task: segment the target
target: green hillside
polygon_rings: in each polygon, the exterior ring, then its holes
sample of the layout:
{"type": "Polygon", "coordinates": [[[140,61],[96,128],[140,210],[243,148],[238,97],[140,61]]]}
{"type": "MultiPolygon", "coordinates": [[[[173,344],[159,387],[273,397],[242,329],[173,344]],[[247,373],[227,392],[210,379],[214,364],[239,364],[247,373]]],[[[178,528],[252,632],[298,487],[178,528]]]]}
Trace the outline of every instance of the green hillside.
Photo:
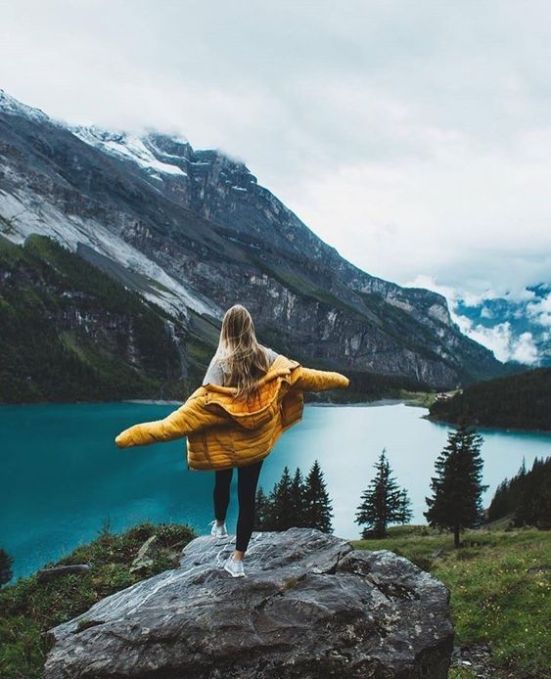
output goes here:
{"type": "Polygon", "coordinates": [[[452,616],[456,633],[455,645],[472,649],[475,654],[477,649],[489,648],[489,656],[484,659],[485,675],[478,674],[467,666],[450,670],[450,679],[474,679],[479,676],[492,677],[496,679],[551,679],[549,660],[551,656],[551,569],[551,532],[528,528],[513,530],[495,530],[481,529],[464,531],[462,549],[454,551],[452,535],[440,533],[425,526],[399,526],[390,528],[388,538],[353,542],[354,546],[371,550],[388,549],[409,559],[441,580],[450,589],[452,616]]]}
{"type": "Polygon", "coordinates": [[[488,509],[488,517],[490,521],[495,521],[509,517],[511,522],[517,526],[530,525],[545,529],[551,529],[551,456],[546,459],[535,458],[531,470],[526,470],[524,463],[518,473],[510,479],[506,479],[498,486],[488,509]]]}

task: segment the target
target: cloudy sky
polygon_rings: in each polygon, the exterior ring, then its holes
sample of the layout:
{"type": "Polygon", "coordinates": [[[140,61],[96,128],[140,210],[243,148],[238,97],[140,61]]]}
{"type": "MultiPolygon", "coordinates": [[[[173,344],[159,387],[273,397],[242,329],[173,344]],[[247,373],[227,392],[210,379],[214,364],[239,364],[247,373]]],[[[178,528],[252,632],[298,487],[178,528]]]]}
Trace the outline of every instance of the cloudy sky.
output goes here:
{"type": "Polygon", "coordinates": [[[256,175],[324,239],[367,272],[405,284],[418,284],[447,291],[448,296],[522,296],[525,285],[551,281],[551,39],[551,4],[534,0],[341,0],[274,0],[197,0],[0,0],[0,86],[16,97],[70,122],[129,129],[147,126],[184,134],[195,147],[216,147],[244,160],[256,175]]]}

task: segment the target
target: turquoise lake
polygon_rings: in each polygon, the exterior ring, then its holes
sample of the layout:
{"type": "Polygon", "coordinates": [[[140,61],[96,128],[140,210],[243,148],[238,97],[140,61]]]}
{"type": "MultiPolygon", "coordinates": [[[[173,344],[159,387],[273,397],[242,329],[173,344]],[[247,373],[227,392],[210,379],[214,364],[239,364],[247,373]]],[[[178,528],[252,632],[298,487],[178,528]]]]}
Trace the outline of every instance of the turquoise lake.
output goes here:
{"type": "MultiPolygon", "coordinates": [[[[124,428],[139,421],[159,419],[171,411],[174,406],[125,403],[13,406],[0,406],[1,455],[0,500],[0,545],[14,557],[14,577],[25,575],[71,551],[76,545],[94,539],[107,521],[112,531],[119,531],[143,521],[188,523],[199,533],[207,533],[212,515],[211,501],[214,473],[187,471],[184,453],[185,440],[119,451],[113,444],[113,437],[124,428]]],[[[287,464],[293,472],[298,465],[305,473],[316,458],[320,461],[333,502],[335,534],[347,538],[360,537],[354,516],[361,494],[373,474],[373,464],[384,447],[399,483],[408,489],[413,505],[415,522],[422,522],[435,458],[445,444],[449,427],[425,420],[426,409],[394,404],[375,406],[306,407],[303,421],[284,434],[263,466],[259,485],[269,491],[287,464]]],[[[551,435],[483,429],[484,482],[490,484],[484,498],[486,506],[499,482],[517,471],[524,457],[529,467],[535,457],[551,456],[551,435]]],[[[228,520],[229,531],[235,530],[236,502],[234,487],[228,520]]]]}

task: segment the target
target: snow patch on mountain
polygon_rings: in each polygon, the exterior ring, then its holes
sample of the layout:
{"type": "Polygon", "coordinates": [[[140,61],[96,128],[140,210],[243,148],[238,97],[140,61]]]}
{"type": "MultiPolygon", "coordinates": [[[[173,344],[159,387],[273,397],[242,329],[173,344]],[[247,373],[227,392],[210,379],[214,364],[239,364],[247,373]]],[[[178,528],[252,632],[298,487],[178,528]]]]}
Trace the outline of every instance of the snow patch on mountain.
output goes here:
{"type": "Polygon", "coordinates": [[[448,300],[452,319],[467,336],[490,349],[499,361],[515,361],[529,365],[551,365],[551,284],[542,284],[529,287],[502,295],[490,290],[476,294],[471,292],[458,290],[438,283],[429,276],[418,276],[411,285],[424,287],[444,295],[448,300]]]}
{"type": "Polygon", "coordinates": [[[22,103],[15,99],[2,89],[0,89],[0,111],[8,114],[21,116],[40,122],[50,121],[50,118],[41,110],[22,103]]]}
{"type": "MultiPolygon", "coordinates": [[[[88,127],[78,126],[70,129],[74,135],[86,143],[119,158],[132,161],[150,173],[174,175],[186,177],[187,173],[175,164],[160,161],[146,145],[140,136],[121,131],[108,131],[95,126],[88,127]]],[[[162,154],[166,160],[170,157],[165,154],[162,154]]]]}
{"type": "Polygon", "coordinates": [[[144,254],[97,222],[73,216],[68,216],[49,203],[33,201],[27,195],[16,192],[10,194],[0,191],[0,234],[13,242],[21,244],[33,233],[48,236],[75,252],[79,244],[87,245],[97,252],[122,265],[129,270],[146,278],[150,284],[150,289],[142,293],[147,299],[159,305],[169,313],[176,316],[187,316],[186,306],[199,313],[219,317],[223,314],[219,308],[204,301],[178,281],[167,274],[162,267],[151,260],[144,254]]]}

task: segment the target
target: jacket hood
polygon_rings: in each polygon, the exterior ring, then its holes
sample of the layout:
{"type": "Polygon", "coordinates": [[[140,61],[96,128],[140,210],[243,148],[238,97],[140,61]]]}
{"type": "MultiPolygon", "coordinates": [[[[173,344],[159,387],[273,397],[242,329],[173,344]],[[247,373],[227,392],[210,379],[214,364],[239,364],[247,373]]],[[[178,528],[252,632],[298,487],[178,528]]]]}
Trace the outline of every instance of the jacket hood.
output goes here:
{"type": "Polygon", "coordinates": [[[282,355],[278,355],[265,375],[260,378],[257,383],[259,387],[255,395],[247,399],[235,399],[236,388],[211,384],[203,385],[205,400],[205,408],[224,414],[236,424],[246,429],[254,429],[266,423],[273,415],[274,409],[279,407],[278,402],[278,397],[282,388],[287,388],[289,375],[301,364],[282,355]]]}

